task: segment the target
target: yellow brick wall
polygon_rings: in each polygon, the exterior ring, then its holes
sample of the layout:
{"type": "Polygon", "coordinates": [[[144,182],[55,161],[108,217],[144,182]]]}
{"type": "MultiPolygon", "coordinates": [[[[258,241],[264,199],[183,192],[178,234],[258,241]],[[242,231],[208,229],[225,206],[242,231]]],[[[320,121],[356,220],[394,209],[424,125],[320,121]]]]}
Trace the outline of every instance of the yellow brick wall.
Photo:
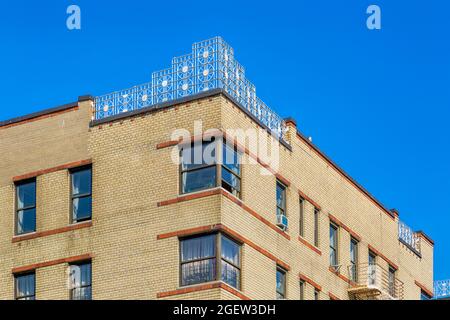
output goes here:
{"type": "MultiPolygon", "coordinates": [[[[6,166],[0,167],[0,214],[5,217],[0,226],[0,299],[10,299],[14,297],[12,268],[89,253],[93,255],[93,299],[156,299],[158,293],[179,289],[179,240],[175,237],[157,240],[159,234],[221,223],[290,266],[287,276],[287,299],[299,299],[299,272],[322,286],[321,299],[329,299],[328,292],[347,300],[347,283],[328,270],[329,262],[328,238],[330,213],[362,237],[359,247],[360,262],[366,262],[369,243],[399,266],[398,276],[405,284],[405,298],[418,300],[420,292],[414,280],[432,288],[432,247],[422,241],[422,260],[400,245],[397,239],[397,224],[369,200],[291,131],[289,135],[292,151],[281,146],[279,173],[292,183],[287,192],[287,213],[289,220],[288,240],[238,205],[220,194],[158,207],[157,202],[178,198],[179,194],[179,167],[171,161],[172,147],[157,149],[156,144],[169,141],[173,130],[183,128],[193,132],[195,120],[202,120],[204,131],[211,128],[258,128],[253,121],[222,95],[181,104],[172,108],[88,128],[90,103],[82,102],[79,110],[6,129],[0,129],[0,152],[6,155],[6,166]],[[93,218],[91,227],[24,241],[12,243],[14,220],[14,186],[11,177],[89,158],[93,161],[93,218]],[[298,240],[299,202],[298,188],[322,207],[319,216],[319,255],[298,240]]],[[[44,231],[65,227],[70,223],[69,175],[66,169],[37,176],[37,230],[44,231]]],[[[242,253],[242,293],[251,299],[274,299],[276,262],[249,245],[244,243],[242,253]]],[[[261,165],[245,164],[242,169],[242,202],[271,223],[275,224],[275,176],[260,174],[261,165]]],[[[68,299],[66,263],[36,269],[37,299],[68,299]]],[[[235,299],[236,295],[219,288],[167,297],[171,299],[235,299]]],[[[349,262],[349,233],[339,228],[339,258],[344,275],[349,262]]],[[[304,215],[305,240],[313,245],[313,205],[305,200],[304,215]]],[[[313,288],[308,282],[305,286],[305,299],[313,299],[313,288]]],[[[385,268],[388,264],[378,259],[385,268]]]]}

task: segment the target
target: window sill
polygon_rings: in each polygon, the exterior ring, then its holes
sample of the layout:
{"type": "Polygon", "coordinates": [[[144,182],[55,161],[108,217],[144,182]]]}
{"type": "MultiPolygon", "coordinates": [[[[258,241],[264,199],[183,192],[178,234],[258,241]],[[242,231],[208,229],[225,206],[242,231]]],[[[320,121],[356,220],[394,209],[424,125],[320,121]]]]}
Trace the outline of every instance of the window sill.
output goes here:
{"type": "Polygon", "coordinates": [[[63,233],[74,230],[91,227],[92,225],[92,220],[81,222],[75,224],[71,224],[65,227],[60,228],[56,229],[38,232],[28,233],[27,234],[14,236],[12,239],[12,243],[44,237],[57,234],[63,233]]]}
{"type": "Polygon", "coordinates": [[[234,295],[243,300],[251,300],[240,291],[234,288],[222,281],[211,281],[213,282],[208,282],[192,285],[179,287],[178,289],[171,291],[157,293],[157,298],[164,298],[176,295],[187,294],[200,291],[215,289],[219,288],[229,292],[234,295]]]}

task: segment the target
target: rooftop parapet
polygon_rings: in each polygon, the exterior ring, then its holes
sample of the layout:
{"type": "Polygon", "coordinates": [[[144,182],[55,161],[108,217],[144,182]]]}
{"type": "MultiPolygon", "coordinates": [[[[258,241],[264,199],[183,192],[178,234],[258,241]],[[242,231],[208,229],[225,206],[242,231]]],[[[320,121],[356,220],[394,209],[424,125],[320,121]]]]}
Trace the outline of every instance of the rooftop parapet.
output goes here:
{"type": "Polygon", "coordinates": [[[250,113],[272,132],[277,138],[284,138],[286,127],[284,120],[256,96],[256,87],[245,77],[245,70],[234,57],[234,51],[220,36],[193,44],[191,53],[186,55],[173,58],[171,67],[160,71],[153,72],[151,81],[134,87],[99,96],[94,99],[94,111],[93,120],[99,120],[140,109],[155,107],[159,104],[177,100],[214,89],[221,89],[225,92],[242,107],[250,113]]]}

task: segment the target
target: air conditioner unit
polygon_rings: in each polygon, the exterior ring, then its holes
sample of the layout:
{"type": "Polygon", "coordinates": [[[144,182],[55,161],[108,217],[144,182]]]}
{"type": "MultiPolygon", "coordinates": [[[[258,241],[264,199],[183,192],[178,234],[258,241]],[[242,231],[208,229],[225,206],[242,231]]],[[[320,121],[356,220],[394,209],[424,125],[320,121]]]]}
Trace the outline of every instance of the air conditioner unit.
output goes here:
{"type": "Polygon", "coordinates": [[[277,216],[277,220],[276,225],[282,229],[282,230],[286,230],[288,227],[288,219],[285,215],[279,214],[277,216]]]}

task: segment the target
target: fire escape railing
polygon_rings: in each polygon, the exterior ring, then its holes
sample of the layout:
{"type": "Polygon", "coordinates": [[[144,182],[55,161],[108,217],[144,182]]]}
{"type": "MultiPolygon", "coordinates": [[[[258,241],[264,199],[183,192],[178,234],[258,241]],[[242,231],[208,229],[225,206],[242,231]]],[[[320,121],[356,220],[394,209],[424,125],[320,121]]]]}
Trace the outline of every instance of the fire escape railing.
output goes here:
{"type": "Polygon", "coordinates": [[[104,95],[95,98],[93,112],[93,120],[99,120],[132,111],[148,107],[156,107],[164,103],[206,92],[215,89],[221,89],[271,131],[277,137],[283,139],[286,131],[285,121],[256,96],[256,87],[245,77],[245,70],[234,57],[234,50],[220,36],[193,44],[191,53],[186,55],[173,58],[170,68],[152,73],[152,78],[150,82],[104,95]]]}
{"type": "Polygon", "coordinates": [[[399,220],[398,227],[398,235],[399,241],[403,243],[405,245],[410,249],[419,255],[421,255],[421,238],[418,233],[414,232],[409,226],[404,223],[400,221],[399,220]]]}
{"type": "Polygon", "coordinates": [[[377,264],[362,263],[362,264],[348,266],[348,272],[350,281],[349,290],[356,299],[383,299],[402,300],[404,296],[404,286],[403,282],[395,277],[395,274],[390,273],[384,268],[377,264]]]}

